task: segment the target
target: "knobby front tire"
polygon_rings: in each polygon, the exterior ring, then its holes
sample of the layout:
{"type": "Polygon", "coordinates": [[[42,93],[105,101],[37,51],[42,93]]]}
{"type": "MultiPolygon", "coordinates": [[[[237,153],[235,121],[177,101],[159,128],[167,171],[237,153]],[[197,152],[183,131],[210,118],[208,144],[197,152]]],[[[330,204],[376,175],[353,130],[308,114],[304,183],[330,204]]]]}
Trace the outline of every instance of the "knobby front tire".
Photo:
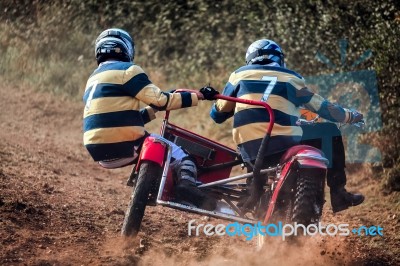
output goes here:
{"type": "Polygon", "coordinates": [[[133,237],[137,235],[140,229],[141,223],[144,216],[146,206],[148,201],[151,188],[161,173],[161,167],[156,163],[150,161],[146,161],[141,164],[139,171],[137,182],[132,194],[124,220],[122,228],[122,235],[128,237],[133,237]]]}

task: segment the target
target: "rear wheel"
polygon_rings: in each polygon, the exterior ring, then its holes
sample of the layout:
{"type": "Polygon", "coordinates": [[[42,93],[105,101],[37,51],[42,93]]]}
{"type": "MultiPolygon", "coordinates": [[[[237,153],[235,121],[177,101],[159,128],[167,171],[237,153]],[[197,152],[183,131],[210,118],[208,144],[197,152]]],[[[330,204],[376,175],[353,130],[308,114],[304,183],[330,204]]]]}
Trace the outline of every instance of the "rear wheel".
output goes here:
{"type": "MultiPolygon", "coordinates": [[[[324,201],[325,172],[318,169],[311,169],[307,170],[302,170],[297,173],[297,178],[290,187],[292,187],[291,192],[282,193],[280,199],[277,203],[276,209],[269,222],[276,224],[281,221],[284,224],[291,224],[295,223],[304,225],[306,227],[311,224],[317,224],[321,218],[324,201]]],[[[257,248],[260,249],[265,245],[267,236],[258,235],[257,244],[257,248]]],[[[295,238],[290,236],[285,238],[288,241],[295,241],[295,238]]],[[[297,235],[301,235],[303,233],[298,231],[297,235]]],[[[300,226],[298,230],[302,230],[300,226]]]]}
{"type": "Polygon", "coordinates": [[[298,224],[302,224],[306,226],[313,223],[317,223],[320,219],[322,214],[322,210],[324,202],[324,188],[322,185],[323,182],[317,177],[312,177],[308,175],[300,175],[297,180],[296,189],[296,193],[294,198],[291,219],[292,222],[297,222],[298,224]]]}
{"type": "Polygon", "coordinates": [[[122,228],[122,236],[136,236],[139,232],[141,223],[144,215],[145,209],[149,199],[149,195],[152,187],[156,182],[161,173],[161,167],[156,163],[150,161],[146,161],[141,164],[138,175],[136,185],[133,191],[124,220],[122,228]]]}

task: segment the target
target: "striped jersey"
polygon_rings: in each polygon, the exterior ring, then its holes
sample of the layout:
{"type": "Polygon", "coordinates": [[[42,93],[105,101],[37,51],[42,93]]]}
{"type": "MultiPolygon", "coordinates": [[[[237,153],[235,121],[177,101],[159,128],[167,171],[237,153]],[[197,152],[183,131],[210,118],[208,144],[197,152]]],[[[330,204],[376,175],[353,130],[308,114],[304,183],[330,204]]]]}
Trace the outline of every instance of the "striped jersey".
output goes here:
{"type": "Polygon", "coordinates": [[[85,146],[94,160],[98,161],[129,157],[133,157],[134,147],[140,146],[144,139],[148,134],[144,128],[144,124],[155,118],[155,110],[169,110],[193,106],[197,105],[198,99],[196,94],[187,92],[179,93],[168,93],[162,91],[150,81],[148,77],[140,67],[130,62],[108,61],[103,63],[92,73],[87,82],[83,98],[85,105],[83,116],[83,129],[84,133],[83,140],[85,146]],[[146,108],[140,109],[140,102],[147,104],[146,108]]]}
{"type": "MultiPolygon", "coordinates": [[[[322,117],[331,121],[340,122],[346,121],[350,118],[348,111],[337,105],[332,104],[319,95],[315,94],[306,87],[305,80],[297,73],[288,69],[274,66],[264,65],[248,65],[240,68],[231,74],[229,80],[224,88],[223,95],[245,99],[266,101],[272,107],[275,117],[275,121],[266,155],[269,155],[286,150],[294,145],[298,144],[302,137],[302,128],[295,124],[300,115],[300,107],[302,106],[309,110],[319,114],[322,117]]],[[[246,104],[230,102],[225,100],[217,100],[211,110],[210,115],[216,123],[221,123],[232,116],[234,116],[233,127],[233,138],[245,162],[255,160],[262,140],[266,133],[269,120],[268,112],[261,106],[254,106],[246,104]]]]}

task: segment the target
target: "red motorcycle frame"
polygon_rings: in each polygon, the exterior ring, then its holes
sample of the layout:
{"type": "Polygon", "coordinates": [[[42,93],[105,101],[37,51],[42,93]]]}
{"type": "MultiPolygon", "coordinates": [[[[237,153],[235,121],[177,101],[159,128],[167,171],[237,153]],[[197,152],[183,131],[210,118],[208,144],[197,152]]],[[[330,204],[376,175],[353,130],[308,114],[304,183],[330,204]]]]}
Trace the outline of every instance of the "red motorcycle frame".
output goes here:
{"type": "Polygon", "coordinates": [[[317,222],[321,217],[324,200],[324,190],[327,167],[327,160],[321,151],[311,146],[300,145],[290,148],[282,157],[278,166],[263,169],[262,162],[274,124],[274,113],[270,106],[264,102],[218,95],[214,98],[264,107],[269,113],[270,121],[252,172],[231,177],[232,167],[244,164],[238,152],[228,147],[170,123],[169,118],[170,111],[166,111],[161,130],[161,135],[166,139],[175,143],[196,159],[198,168],[198,188],[202,190],[218,200],[217,210],[211,211],[201,209],[187,203],[176,202],[174,192],[174,178],[169,166],[171,161],[171,147],[164,139],[150,136],[145,139],[137,162],[128,181],[128,185],[135,186],[122,229],[122,234],[126,236],[136,235],[139,231],[144,212],[147,205],[160,205],[172,208],[242,223],[256,223],[261,220],[264,224],[283,219],[287,222],[299,222],[306,224],[317,222]],[[242,208],[242,202],[252,196],[248,193],[248,182],[238,182],[246,179],[260,182],[263,189],[262,196],[256,199],[256,203],[250,211],[242,208]]]}

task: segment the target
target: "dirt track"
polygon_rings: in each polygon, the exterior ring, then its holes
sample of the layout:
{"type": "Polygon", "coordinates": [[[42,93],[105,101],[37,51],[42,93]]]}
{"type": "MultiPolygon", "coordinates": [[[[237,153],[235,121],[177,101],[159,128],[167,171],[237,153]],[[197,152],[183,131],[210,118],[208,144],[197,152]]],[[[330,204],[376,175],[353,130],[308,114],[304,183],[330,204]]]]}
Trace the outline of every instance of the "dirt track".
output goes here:
{"type": "MultiPolygon", "coordinates": [[[[365,193],[368,199],[363,206],[332,216],[328,202],[325,209],[324,223],[349,223],[353,225],[380,225],[384,227],[385,237],[348,237],[303,239],[301,244],[290,246],[274,239],[262,253],[255,251],[255,241],[247,241],[238,237],[191,237],[187,235],[187,222],[193,218],[205,223],[205,217],[159,207],[149,207],[146,213],[141,232],[136,239],[125,240],[120,237],[120,228],[131,191],[124,183],[131,169],[105,170],[93,163],[82,145],[81,114],[82,107],[80,103],[10,85],[0,85],[0,256],[0,265],[205,265],[272,265],[279,264],[306,265],[337,265],[341,264],[360,265],[400,265],[399,253],[400,239],[395,233],[399,228],[399,213],[395,213],[392,207],[399,203],[399,195],[383,196],[376,186],[378,182],[371,178],[353,174],[349,186],[365,193]]],[[[211,218],[212,223],[223,222],[211,218]]]]}

